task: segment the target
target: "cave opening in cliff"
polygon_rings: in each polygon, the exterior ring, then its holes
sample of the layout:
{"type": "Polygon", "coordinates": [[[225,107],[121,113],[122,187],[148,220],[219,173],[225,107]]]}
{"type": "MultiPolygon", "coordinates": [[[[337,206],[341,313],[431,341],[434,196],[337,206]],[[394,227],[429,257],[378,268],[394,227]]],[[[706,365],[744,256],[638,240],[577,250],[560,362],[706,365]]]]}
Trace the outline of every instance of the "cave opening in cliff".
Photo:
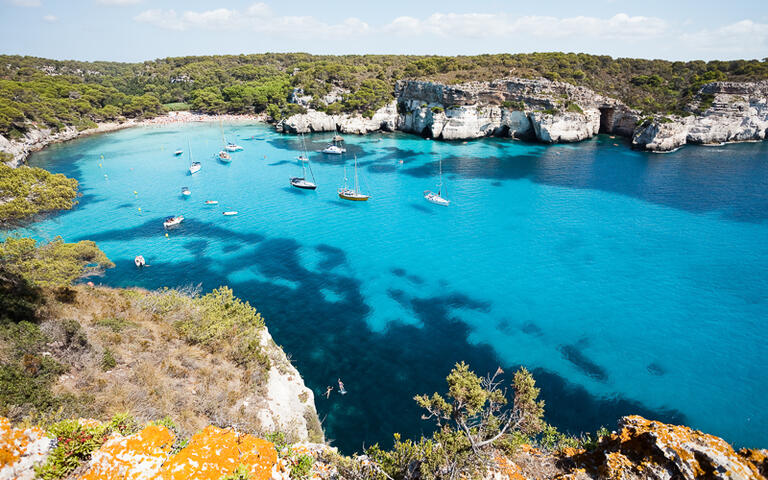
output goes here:
{"type": "Polygon", "coordinates": [[[615,108],[610,106],[599,107],[600,115],[600,120],[599,133],[611,133],[613,129],[613,125],[615,110],[615,108]]]}

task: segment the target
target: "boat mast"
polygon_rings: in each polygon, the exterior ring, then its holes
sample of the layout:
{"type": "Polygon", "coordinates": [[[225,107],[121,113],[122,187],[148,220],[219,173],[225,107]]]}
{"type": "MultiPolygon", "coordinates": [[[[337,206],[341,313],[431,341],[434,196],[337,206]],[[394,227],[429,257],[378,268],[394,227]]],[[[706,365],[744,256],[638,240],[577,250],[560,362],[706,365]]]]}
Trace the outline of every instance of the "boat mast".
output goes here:
{"type": "Polygon", "coordinates": [[[355,154],[354,159],[355,176],[354,179],[354,191],[356,194],[359,193],[358,186],[358,180],[357,163],[356,156],[355,154]]]}
{"type": "Polygon", "coordinates": [[[190,143],[188,138],[188,146],[190,161],[191,164],[193,160],[192,156],[192,153],[190,143]]]}
{"type": "Polygon", "coordinates": [[[441,194],[442,180],[442,160],[440,157],[439,162],[439,173],[438,192],[438,196],[442,195],[441,194]]]}

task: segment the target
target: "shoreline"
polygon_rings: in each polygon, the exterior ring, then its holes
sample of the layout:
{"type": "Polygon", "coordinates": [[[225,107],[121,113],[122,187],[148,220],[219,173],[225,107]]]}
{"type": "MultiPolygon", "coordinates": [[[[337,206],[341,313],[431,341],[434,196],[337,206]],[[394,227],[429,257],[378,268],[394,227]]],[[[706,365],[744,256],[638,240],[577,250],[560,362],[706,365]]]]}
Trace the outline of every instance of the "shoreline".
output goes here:
{"type": "Polygon", "coordinates": [[[93,135],[112,132],[133,127],[153,126],[190,123],[207,123],[219,121],[236,122],[253,122],[266,123],[267,116],[263,114],[259,115],[249,114],[224,114],[214,115],[195,113],[188,111],[178,111],[148,119],[137,120],[129,119],[123,122],[107,122],[99,123],[97,127],[79,131],[73,127],[67,127],[55,133],[50,129],[32,129],[19,140],[8,140],[0,135],[0,152],[10,153],[14,157],[7,165],[16,168],[25,164],[30,154],[37,152],[50,145],[93,135]]]}

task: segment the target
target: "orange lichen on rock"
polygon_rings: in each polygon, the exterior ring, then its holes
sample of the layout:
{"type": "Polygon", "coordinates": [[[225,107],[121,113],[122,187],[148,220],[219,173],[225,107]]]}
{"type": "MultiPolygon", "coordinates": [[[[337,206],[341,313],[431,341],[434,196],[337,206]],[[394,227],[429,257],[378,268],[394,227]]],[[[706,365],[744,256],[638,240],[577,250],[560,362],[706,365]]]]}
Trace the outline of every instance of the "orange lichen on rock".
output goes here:
{"type": "Polygon", "coordinates": [[[175,438],[174,434],[164,426],[150,425],[134,435],[126,436],[115,433],[93,454],[89,470],[79,479],[84,480],[95,480],[119,478],[125,480],[146,480],[156,478],[163,463],[167,461],[175,438]]]}
{"type": "Polygon", "coordinates": [[[0,417],[0,479],[12,478],[17,479],[30,479],[34,477],[33,467],[43,461],[52,447],[52,440],[47,437],[42,429],[36,427],[26,428],[13,428],[8,418],[0,417]]]}
{"type": "Polygon", "coordinates": [[[521,467],[506,457],[500,455],[494,457],[496,467],[503,478],[510,480],[527,480],[527,478],[523,475],[521,467]]]}
{"type": "Polygon", "coordinates": [[[220,429],[213,426],[209,426],[191,438],[188,445],[162,466],[161,477],[165,480],[207,479],[216,480],[232,473],[240,465],[244,465],[248,470],[252,480],[267,480],[271,478],[273,466],[277,463],[277,453],[273,444],[248,434],[241,434],[231,429],[220,429]]]}
{"type": "Polygon", "coordinates": [[[629,416],[621,419],[619,424],[621,431],[617,436],[624,442],[637,443],[637,439],[646,439],[645,444],[656,449],[673,464],[684,478],[689,479],[697,478],[754,479],[762,477],[757,467],[737,454],[729,443],[718,437],[700,432],[684,426],[671,425],[649,420],[639,416],[629,416]]]}

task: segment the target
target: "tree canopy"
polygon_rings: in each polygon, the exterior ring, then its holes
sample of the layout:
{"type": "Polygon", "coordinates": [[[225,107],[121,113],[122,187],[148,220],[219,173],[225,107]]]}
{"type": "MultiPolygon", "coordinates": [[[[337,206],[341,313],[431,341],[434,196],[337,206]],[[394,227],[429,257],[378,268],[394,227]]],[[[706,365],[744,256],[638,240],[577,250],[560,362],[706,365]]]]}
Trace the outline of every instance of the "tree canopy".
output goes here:
{"type": "Polygon", "coordinates": [[[371,113],[392,99],[395,82],[402,79],[430,80],[451,83],[492,80],[511,76],[547,78],[590,87],[599,93],[617,98],[647,113],[670,113],[682,111],[702,84],[716,80],[749,81],[768,79],[768,60],[751,60],[678,62],[554,52],[548,53],[479,55],[473,56],[351,55],[336,56],[293,53],[173,57],[137,63],[63,61],[23,56],[0,55],[0,135],[19,136],[33,123],[54,128],[69,126],[88,128],[95,122],[126,117],[151,117],[166,111],[165,105],[189,104],[193,109],[209,113],[267,113],[277,118],[300,110],[290,100],[295,88],[314,98],[313,107],[333,113],[346,112],[371,113]],[[330,93],[340,94],[340,101],[327,104],[318,100],[330,93]]]}
{"type": "Polygon", "coordinates": [[[76,202],[78,182],[61,174],[53,174],[43,169],[23,166],[15,169],[0,163],[0,227],[16,224],[22,220],[33,215],[50,211],[71,209],[76,202]]]}

